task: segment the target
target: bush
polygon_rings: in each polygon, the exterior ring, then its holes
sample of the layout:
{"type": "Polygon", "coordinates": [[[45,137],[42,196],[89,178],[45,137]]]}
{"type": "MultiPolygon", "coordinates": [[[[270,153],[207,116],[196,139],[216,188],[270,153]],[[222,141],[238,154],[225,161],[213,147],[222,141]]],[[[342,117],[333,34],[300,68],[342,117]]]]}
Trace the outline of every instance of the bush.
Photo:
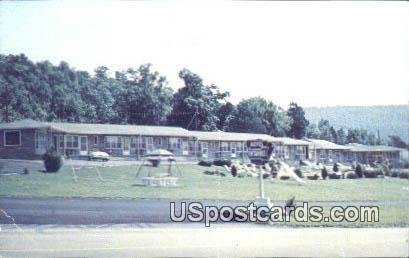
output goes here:
{"type": "Polygon", "coordinates": [[[400,173],[399,174],[399,178],[405,179],[409,179],[409,173],[407,172],[402,172],[400,173]]]}
{"type": "Polygon", "coordinates": [[[358,177],[358,175],[356,173],[352,172],[348,173],[346,175],[347,180],[348,179],[357,179],[358,177]]]}
{"type": "Polygon", "coordinates": [[[363,176],[362,167],[360,164],[358,164],[355,169],[355,174],[360,178],[364,177],[363,176]]]}
{"type": "Polygon", "coordinates": [[[341,177],[341,176],[334,173],[330,173],[329,175],[328,173],[328,178],[331,179],[340,179],[341,177]]]}
{"type": "Polygon", "coordinates": [[[314,176],[307,176],[307,179],[312,180],[318,180],[319,176],[316,174],[312,175],[314,176]]]}
{"type": "Polygon", "coordinates": [[[302,171],[298,168],[294,170],[295,173],[298,177],[303,178],[304,178],[302,171]]]}
{"type": "Polygon", "coordinates": [[[278,179],[283,180],[288,180],[291,178],[288,176],[282,176],[278,179]]]}
{"type": "Polygon", "coordinates": [[[212,166],[212,162],[208,161],[206,161],[202,160],[198,162],[199,167],[200,166],[211,167],[212,166]]]}
{"type": "Polygon", "coordinates": [[[321,171],[321,176],[324,181],[328,176],[328,173],[326,167],[323,167],[321,171]]]}
{"type": "Polygon", "coordinates": [[[399,175],[399,173],[395,171],[393,171],[390,176],[393,177],[398,177],[399,175]]]}
{"type": "Polygon", "coordinates": [[[225,166],[223,165],[231,166],[231,161],[229,160],[224,159],[222,160],[215,160],[213,161],[213,165],[218,166],[225,166]]]}
{"type": "Polygon", "coordinates": [[[236,177],[237,175],[237,170],[236,166],[233,165],[231,168],[231,173],[233,177],[236,177]]]}
{"type": "Polygon", "coordinates": [[[336,172],[340,171],[339,170],[338,165],[337,163],[334,163],[333,167],[333,171],[336,172]]]}
{"type": "Polygon", "coordinates": [[[366,179],[367,178],[377,178],[378,176],[378,171],[364,171],[364,173],[363,173],[366,179]]]}
{"type": "Polygon", "coordinates": [[[49,150],[42,156],[44,163],[44,165],[46,172],[58,172],[61,167],[62,167],[63,163],[62,157],[58,153],[53,150],[49,150]]]}

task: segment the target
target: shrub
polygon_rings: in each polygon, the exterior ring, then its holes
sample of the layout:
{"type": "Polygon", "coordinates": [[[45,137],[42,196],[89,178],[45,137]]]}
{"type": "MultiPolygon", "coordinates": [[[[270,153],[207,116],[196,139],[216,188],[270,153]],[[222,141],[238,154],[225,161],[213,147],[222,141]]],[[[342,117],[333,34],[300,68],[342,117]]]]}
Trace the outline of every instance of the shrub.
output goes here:
{"type": "Polygon", "coordinates": [[[206,161],[202,160],[198,162],[199,167],[200,166],[211,167],[212,165],[213,164],[209,161],[206,161]]]}
{"type": "Polygon", "coordinates": [[[328,176],[328,173],[326,167],[323,167],[321,171],[321,176],[324,181],[328,176]]]}
{"type": "Polygon", "coordinates": [[[348,179],[357,179],[358,177],[358,175],[356,173],[352,172],[348,173],[346,175],[347,180],[348,179]]]}
{"type": "Polygon", "coordinates": [[[298,177],[303,178],[304,178],[302,171],[298,168],[294,170],[295,173],[298,177]]]}
{"type": "Polygon", "coordinates": [[[42,156],[44,163],[44,165],[46,172],[58,172],[58,171],[61,167],[63,165],[63,161],[61,155],[60,155],[55,151],[50,149],[42,156]]]}
{"type": "Polygon", "coordinates": [[[233,165],[231,168],[231,173],[233,177],[236,177],[237,175],[237,170],[236,166],[233,165]]]}
{"type": "Polygon", "coordinates": [[[402,172],[400,173],[399,174],[399,178],[405,179],[409,179],[409,173],[407,172],[402,172]]]}
{"type": "Polygon", "coordinates": [[[231,166],[231,161],[229,160],[224,159],[222,160],[215,160],[213,161],[213,165],[218,166],[225,166],[223,165],[231,166]]]}
{"type": "Polygon", "coordinates": [[[29,170],[25,167],[23,170],[23,174],[26,175],[30,174],[29,173],[29,170]]]}
{"type": "Polygon", "coordinates": [[[281,175],[280,180],[288,180],[291,178],[288,176],[282,176],[281,175]]]}
{"type": "Polygon", "coordinates": [[[399,173],[395,171],[394,170],[391,174],[391,177],[398,177],[399,175],[399,173]]]}
{"type": "Polygon", "coordinates": [[[355,169],[355,174],[360,178],[364,177],[363,176],[362,167],[360,164],[358,164],[355,169]]]}
{"type": "Polygon", "coordinates": [[[318,180],[319,176],[316,174],[315,174],[311,176],[307,176],[307,179],[312,180],[318,180]]]}
{"type": "Polygon", "coordinates": [[[341,177],[341,176],[334,173],[329,173],[328,176],[329,179],[340,179],[341,177]]]}
{"type": "Polygon", "coordinates": [[[340,171],[339,170],[338,165],[337,163],[334,163],[333,167],[333,171],[336,172],[340,171]]]}
{"type": "Polygon", "coordinates": [[[378,176],[378,171],[364,171],[364,173],[363,173],[366,179],[367,178],[377,178],[378,176]]]}

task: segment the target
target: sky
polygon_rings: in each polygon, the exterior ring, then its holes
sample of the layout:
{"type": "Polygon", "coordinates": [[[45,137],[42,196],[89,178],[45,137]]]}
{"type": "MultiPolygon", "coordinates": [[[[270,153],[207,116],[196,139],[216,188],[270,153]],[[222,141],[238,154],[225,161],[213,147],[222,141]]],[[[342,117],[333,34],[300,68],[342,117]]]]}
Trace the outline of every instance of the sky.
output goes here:
{"type": "Polygon", "coordinates": [[[23,53],[35,62],[48,60],[55,64],[63,60],[78,70],[92,71],[98,66],[107,66],[112,71],[123,70],[150,62],[155,70],[167,77],[170,86],[175,89],[184,86],[177,73],[182,69],[186,68],[200,75],[207,84],[214,84],[231,93],[230,101],[236,103],[244,98],[261,96],[283,107],[287,107],[292,100],[303,106],[370,105],[408,104],[409,96],[409,2],[326,2],[222,1],[199,2],[195,1],[29,1],[1,1],[0,6],[0,54],[16,54],[23,53]]]}

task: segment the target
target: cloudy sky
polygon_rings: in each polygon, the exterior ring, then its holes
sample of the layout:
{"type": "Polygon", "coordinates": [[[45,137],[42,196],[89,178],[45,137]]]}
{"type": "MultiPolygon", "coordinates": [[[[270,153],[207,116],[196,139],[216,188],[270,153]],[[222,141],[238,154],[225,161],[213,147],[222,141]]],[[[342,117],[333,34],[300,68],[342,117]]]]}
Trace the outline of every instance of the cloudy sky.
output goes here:
{"type": "Polygon", "coordinates": [[[292,100],[304,106],[358,105],[389,104],[407,104],[409,97],[409,6],[407,2],[274,2],[264,1],[248,2],[244,1],[232,2],[221,1],[209,3],[177,1],[138,1],[104,2],[100,1],[68,2],[60,1],[4,2],[0,3],[0,53],[5,54],[25,53],[33,61],[49,60],[56,65],[63,59],[77,69],[92,71],[99,65],[104,65],[114,71],[138,66],[144,63],[152,63],[155,69],[167,77],[170,85],[175,89],[183,85],[177,75],[180,69],[187,68],[200,75],[208,83],[214,83],[222,89],[231,92],[231,101],[236,103],[242,98],[262,96],[286,107],[292,100]]]}

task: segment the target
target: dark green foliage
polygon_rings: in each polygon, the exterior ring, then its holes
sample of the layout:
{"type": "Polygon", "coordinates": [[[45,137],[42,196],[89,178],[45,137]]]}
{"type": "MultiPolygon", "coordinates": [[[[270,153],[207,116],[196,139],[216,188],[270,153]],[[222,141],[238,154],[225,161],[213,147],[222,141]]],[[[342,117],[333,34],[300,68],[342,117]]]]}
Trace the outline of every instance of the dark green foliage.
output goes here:
{"type": "Polygon", "coordinates": [[[231,173],[233,177],[236,177],[237,175],[237,170],[236,166],[233,165],[231,168],[231,173]]]}
{"type": "Polygon", "coordinates": [[[295,173],[298,177],[303,178],[304,178],[302,171],[298,168],[294,170],[295,173]]]}
{"type": "Polygon", "coordinates": [[[363,173],[365,177],[366,178],[377,178],[378,176],[378,171],[374,170],[372,171],[364,171],[363,173]]]}
{"type": "Polygon", "coordinates": [[[334,173],[329,173],[328,176],[329,179],[340,179],[341,177],[341,176],[334,173]]]}
{"type": "Polygon", "coordinates": [[[305,113],[302,107],[299,106],[295,103],[290,103],[290,106],[288,110],[287,109],[287,114],[290,119],[290,127],[287,134],[290,137],[299,139],[303,138],[306,134],[306,130],[309,123],[307,119],[305,117],[305,113]]]}
{"type": "Polygon", "coordinates": [[[206,161],[202,160],[198,162],[198,165],[207,167],[211,167],[212,166],[212,162],[208,161],[206,161]]]}
{"type": "Polygon", "coordinates": [[[399,178],[405,179],[409,179],[409,173],[407,172],[402,172],[400,173],[399,174],[399,178]]]}
{"type": "Polygon", "coordinates": [[[340,171],[339,170],[338,165],[337,163],[334,163],[333,167],[333,171],[336,172],[340,171]]]}
{"type": "Polygon", "coordinates": [[[239,102],[237,106],[237,115],[233,118],[231,120],[229,124],[229,130],[236,132],[264,133],[276,136],[284,136],[289,127],[289,121],[288,117],[283,109],[275,105],[275,104],[260,97],[253,97],[255,98],[245,99],[239,102]]]}
{"type": "Polygon", "coordinates": [[[307,176],[307,179],[312,180],[318,180],[319,178],[320,177],[316,174],[315,174],[311,176],[307,176]]]}
{"type": "Polygon", "coordinates": [[[323,167],[321,170],[321,176],[324,181],[328,176],[328,173],[326,167],[323,167]]]}
{"type": "Polygon", "coordinates": [[[288,180],[291,178],[288,176],[281,176],[280,179],[283,180],[288,180]]]}
{"type": "Polygon", "coordinates": [[[346,178],[349,179],[355,179],[359,178],[356,173],[354,173],[350,172],[352,173],[347,173],[346,178]]]}
{"type": "Polygon", "coordinates": [[[231,161],[229,160],[224,159],[222,160],[218,159],[220,160],[215,160],[213,161],[213,165],[218,166],[222,166],[226,165],[227,166],[231,166],[231,161]]]}
{"type": "Polygon", "coordinates": [[[363,176],[363,173],[362,166],[359,164],[358,163],[355,169],[355,174],[360,178],[364,177],[363,176]]]}
{"type": "Polygon", "coordinates": [[[222,101],[230,94],[226,92],[220,92],[218,87],[214,85],[204,85],[203,80],[196,74],[184,68],[179,74],[179,76],[184,82],[185,86],[179,89],[173,96],[173,109],[170,114],[169,121],[171,125],[180,126],[189,129],[209,131],[217,129],[218,117],[217,111],[218,112],[222,101]]]}
{"type": "Polygon", "coordinates": [[[58,153],[51,149],[50,149],[42,156],[46,172],[54,172],[52,173],[58,172],[61,167],[62,167],[63,163],[62,157],[58,153]]]}

